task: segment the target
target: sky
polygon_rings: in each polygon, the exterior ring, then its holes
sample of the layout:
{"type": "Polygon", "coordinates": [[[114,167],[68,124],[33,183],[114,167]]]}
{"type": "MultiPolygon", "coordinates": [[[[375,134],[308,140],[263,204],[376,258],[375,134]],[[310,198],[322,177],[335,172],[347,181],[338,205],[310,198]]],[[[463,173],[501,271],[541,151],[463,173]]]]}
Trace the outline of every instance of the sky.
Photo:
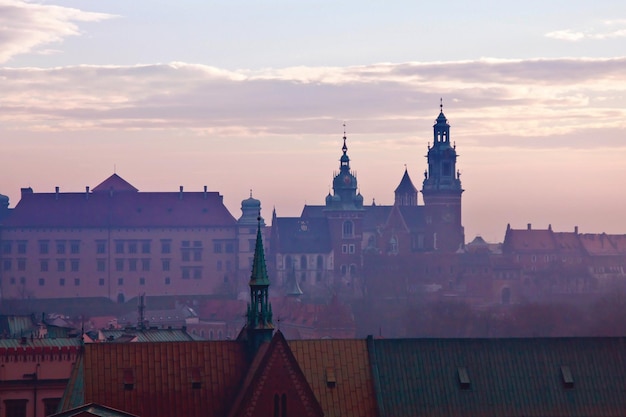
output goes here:
{"type": "Polygon", "coordinates": [[[274,208],[279,216],[298,216],[304,204],[323,204],[339,164],[345,122],[348,151],[365,203],[389,204],[406,168],[419,190],[441,98],[457,151],[463,189],[463,222],[468,242],[479,235],[491,242],[503,241],[506,225],[571,231],[578,225],[580,233],[626,233],[626,134],[626,3],[613,0],[494,1],[285,1],[281,0],[173,1],[150,0],[50,1],[0,0],[0,193],[9,196],[11,208],[19,202],[21,187],[32,187],[35,192],[80,192],[94,187],[115,172],[142,191],[201,191],[204,186],[221,193],[232,215],[240,217],[240,202],[251,194],[261,200],[266,220],[274,208]]]}

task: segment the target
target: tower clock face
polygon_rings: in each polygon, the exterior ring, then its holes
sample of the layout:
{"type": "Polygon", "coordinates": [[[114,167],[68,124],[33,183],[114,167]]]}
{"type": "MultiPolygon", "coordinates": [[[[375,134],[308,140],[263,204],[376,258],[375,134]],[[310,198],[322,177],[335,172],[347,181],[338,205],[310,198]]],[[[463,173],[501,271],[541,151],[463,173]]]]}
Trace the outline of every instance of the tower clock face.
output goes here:
{"type": "Polygon", "coordinates": [[[350,177],[347,175],[345,175],[343,179],[344,183],[344,184],[349,185],[351,181],[350,177]]]}

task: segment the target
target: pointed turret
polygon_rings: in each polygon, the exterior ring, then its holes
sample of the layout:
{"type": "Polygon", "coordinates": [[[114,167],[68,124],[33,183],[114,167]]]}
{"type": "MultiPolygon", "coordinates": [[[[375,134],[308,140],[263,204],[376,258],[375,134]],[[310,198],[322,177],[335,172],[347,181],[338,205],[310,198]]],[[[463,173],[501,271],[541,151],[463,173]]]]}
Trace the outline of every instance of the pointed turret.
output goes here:
{"type": "Polygon", "coordinates": [[[256,351],[263,342],[269,342],[272,338],[274,327],[272,320],[272,308],[269,302],[269,287],[270,283],[265,260],[263,243],[261,231],[261,219],[260,215],[256,218],[258,223],[255,250],[251,275],[249,283],[251,297],[247,312],[247,321],[245,331],[250,348],[252,352],[256,351]]]}
{"type": "Polygon", "coordinates": [[[412,182],[408,173],[408,170],[405,166],[405,171],[400,183],[395,190],[395,205],[402,206],[418,206],[418,191],[412,182]]]}

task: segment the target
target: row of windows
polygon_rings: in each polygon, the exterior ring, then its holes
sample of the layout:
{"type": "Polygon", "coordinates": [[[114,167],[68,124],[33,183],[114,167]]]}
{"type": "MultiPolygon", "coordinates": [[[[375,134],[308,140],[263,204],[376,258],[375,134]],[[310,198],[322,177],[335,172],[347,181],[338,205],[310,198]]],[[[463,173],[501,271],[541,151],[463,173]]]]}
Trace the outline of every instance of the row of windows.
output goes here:
{"type": "Polygon", "coordinates": [[[342,253],[347,254],[345,253],[354,254],[355,252],[355,245],[353,244],[343,244],[342,247],[342,253]]]}
{"type": "MultiPolygon", "coordinates": [[[[293,269],[297,267],[297,257],[292,257],[290,254],[285,257],[285,270],[289,270],[293,269]]],[[[308,259],[306,255],[300,255],[300,269],[308,269],[308,263],[309,265],[308,259]]],[[[324,268],[324,258],[319,254],[316,258],[316,269],[320,270],[324,268]]],[[[353,244],[349,246],[354,246],[353,244]]],[[[348,247],[345,248],[348,250],[348,247]]]]}
{"type": "MultiPolygon", "coordinates": [[[[202,268],[182,268],[182,279],[202,279],[202,268]]],[[[59,278],[58,283],[59,286],[65,286],[73,282],[73,286],[81,286],[81,278],[75,278],[72,280],[67,280],[64,278],[59,278]]],[[[39,286],[45,286],[47,282],[45,278],[38,278],[37,282],[39,286]]],[[[125,284],[125,278],[121,277],[117,279],[117,285],[121,286],[125,284]]],[[[145,285],[147,280],[143,277],[140,277],[138,281],[138,285],[145,285]]],[[[15,277],[11,277],[8,282],[12,285],[16,285],[18,281],[15,277]]],[[[26,277],[20,277],[19,280],[19,285],[26,285],[26,277]]],[[[99,286],[105,286],[105,281],[104,277],[97,280],[99,286]]],[[[171,285],[171,277],[165,277],[164,280],[165,285],[171,285]]],[[[228,275],[224,275],[223,281],[228,283],[229,279],[228,275]]]]}
{"type": "MultiPolygon", "coordinates": [[[[56,254],[80,254],[80,240],[57,240],[53,241],[45,240],[38,240],[39,254],[49,254],[54,247],[56,254]]],[[[147,254],[151,253],[151,240],[114,240],[114,252],[118,254],[124,253],[128,253],[132,254],[137,253],[147,254]]],[[[12,254],[15,246],[17,254],[27,254],[27,241],[6,241],[2,243],[2,254],[12,254]]],[[[107,240],[96,240],[96,252],[99,254],[107,253],[107,240]]],[[[188,248],[202,248],[202,241],[182,241],[181,246],[183,249],[188,248]]],[[[170,239],[161,240],[161,253],[171,253],[172,249],[172,244],[170,239]]],[[[231,241],[225,244],[225,251],[228,253],[234,252],[234,245],[231,241]]],[[[216,243],[219,247],[220,253],[222,243],[216,243]]],[[[219,249],[216,245],[216,253],[219,249]]]]}
{"type": "Polygon", "coordinates": [[[352,275],[356,274],[356,265],[354,264],[350,264],[349,266],[347,265],[341,265],[340,269],[342,277],[348,274],[352,275]]]}

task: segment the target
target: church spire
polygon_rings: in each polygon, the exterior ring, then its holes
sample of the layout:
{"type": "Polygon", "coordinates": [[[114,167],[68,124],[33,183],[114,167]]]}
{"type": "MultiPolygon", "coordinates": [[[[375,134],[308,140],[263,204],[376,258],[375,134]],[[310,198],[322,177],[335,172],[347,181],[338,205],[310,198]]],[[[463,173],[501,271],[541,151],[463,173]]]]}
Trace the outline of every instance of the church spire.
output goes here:
{"type": "Polygon", "coordinates": [[[254,352],[259,347],[261,343],[271,340],[274,328],[272,320],[272,308],[269,302],[269,287],[270,283],[265,260],[263,243],[261,231],[261,218],[259,214],[257,220],[258,224],[257,231],[255,250],[251,275],[249,283],[251,297],[248,306],[246,327],[248,339],[250,343],[250,347],[254,352]]]}

